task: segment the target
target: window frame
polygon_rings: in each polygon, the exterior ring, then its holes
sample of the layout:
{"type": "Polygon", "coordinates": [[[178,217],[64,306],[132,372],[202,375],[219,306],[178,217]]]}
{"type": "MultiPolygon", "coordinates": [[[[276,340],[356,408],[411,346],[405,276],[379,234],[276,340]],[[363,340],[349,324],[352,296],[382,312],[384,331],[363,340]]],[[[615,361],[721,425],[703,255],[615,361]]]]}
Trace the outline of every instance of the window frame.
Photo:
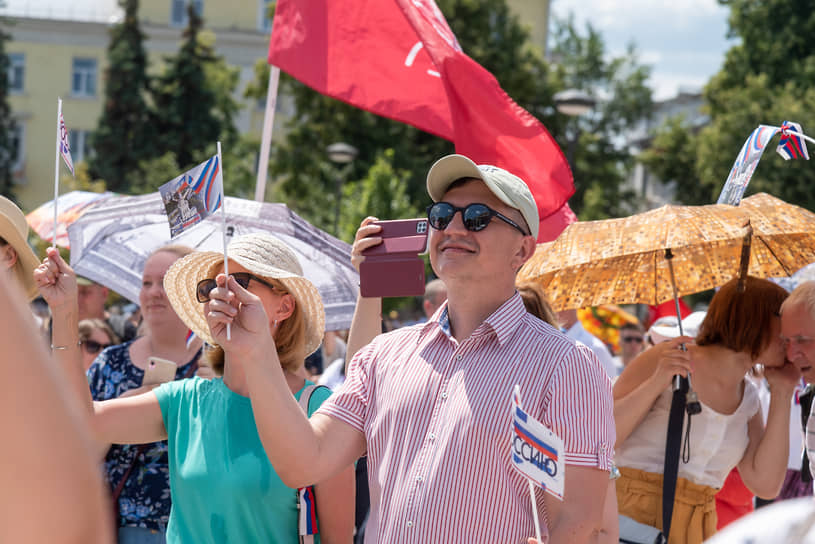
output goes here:
{"type": "Polygon", "coordinates": [[[98,59],[91,57],[75,57],[72,59],[71,82],[71,96],[76,97],[96,97],[98,90],[98,82],[99,64],[98,59]],[[89,67],[78,67],[77,63],[93,63],[92,69],[89,67]],[[80,76],[80,88],[76,87],[77,76],[80,76]]]}

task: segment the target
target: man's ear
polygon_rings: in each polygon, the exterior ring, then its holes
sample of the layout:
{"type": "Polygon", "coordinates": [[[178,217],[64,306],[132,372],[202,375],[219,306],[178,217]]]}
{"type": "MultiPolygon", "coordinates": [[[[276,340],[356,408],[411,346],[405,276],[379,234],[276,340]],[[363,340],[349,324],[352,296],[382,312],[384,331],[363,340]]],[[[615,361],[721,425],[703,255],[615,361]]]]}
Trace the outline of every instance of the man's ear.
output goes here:
{"type": "Polygon", "coordinates": [[[513,268],[517,271],[534,255],[536,248],[536,243],[534,238],[530,235],[528,236],[524,236],[520,246],[512,259],[513,268]]]}

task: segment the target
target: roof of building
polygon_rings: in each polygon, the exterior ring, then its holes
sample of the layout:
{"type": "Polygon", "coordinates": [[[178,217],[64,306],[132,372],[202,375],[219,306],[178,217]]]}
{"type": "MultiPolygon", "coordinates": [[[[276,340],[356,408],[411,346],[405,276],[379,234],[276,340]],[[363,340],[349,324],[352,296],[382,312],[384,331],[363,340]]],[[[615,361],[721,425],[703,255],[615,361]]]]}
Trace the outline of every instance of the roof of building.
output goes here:
{"type": "Polygon", "coordinates": [[[116,22],[121,19],[122,11],[116,0],[5,0],[0,6],[0,16],[15,18],[27,18],[104,23],[116,22]]]}

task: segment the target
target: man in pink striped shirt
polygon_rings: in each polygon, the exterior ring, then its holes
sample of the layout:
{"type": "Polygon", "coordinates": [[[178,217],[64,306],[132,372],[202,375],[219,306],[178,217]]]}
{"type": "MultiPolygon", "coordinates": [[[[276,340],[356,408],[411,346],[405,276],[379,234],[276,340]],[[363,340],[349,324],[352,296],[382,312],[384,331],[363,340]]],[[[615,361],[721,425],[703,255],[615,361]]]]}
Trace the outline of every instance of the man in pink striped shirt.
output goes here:
{"type": "Polygon", "coordinates": [[[523,542],[535,532],[527,483],[511,464],[511,402],[514,385],[519,384],[525,409],[563,439],[566,465],[564,501],[538,491],[535,498],[552,543],[592,542],[600,528],[615,440],[610,382],[601,366],[589,351],[526,312],[514,285],[516,272],[534,253],[539,223],[536,204],[524,181],[499,168],[477,164],[457,154],[439,160],[428,173],[428,191],[435,204],[428,208],[430,257],[434,270],[448,288],[448,300],[428,322],[381,335],[356,354],[348,369],[346,382],[308,422],[292,398],[279,365],[261,363],[275,350],[262,344],[256,347],[258,364],[247,371],[256,423],[270,461],[287,486],[296,487],[322,480],[367,453],[371,502],[365,542],[523,542]]]}

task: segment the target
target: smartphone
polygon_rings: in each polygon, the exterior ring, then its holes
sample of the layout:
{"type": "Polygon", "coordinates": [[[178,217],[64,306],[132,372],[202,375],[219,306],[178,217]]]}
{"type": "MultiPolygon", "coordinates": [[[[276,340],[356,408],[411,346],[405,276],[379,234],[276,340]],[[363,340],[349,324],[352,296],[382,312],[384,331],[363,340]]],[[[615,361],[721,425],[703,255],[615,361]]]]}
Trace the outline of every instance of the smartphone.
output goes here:
{"type": "Polygon", "coordinates": [[[362,252],[366,259],[360,264],[360,292],[363,297],[395,297],[424,295],[424,262],[418,255],[427,251],[428,237],[428,222],[426,218],[380,221],[373,223],[383,227],[379,234],[383,242],[362,252]]]}
{"type": "Polygon", "coordinates": [[[148,358],[147,368],[144,373],[142,385],[148,385],[166,383],[175,379],[177,369],[177,365],[174,361],[152,356],[148,358]]]}
{"type": "Polygon", "coordinates": [[[427,252],[428,227],[428,220],[424,217],[414,219],[376,221],[371,223],[383,227],[379,234],[383,242],[362,252],[366,257],[378,255],[406,253],[413,255],[421,254],[427,252]]]}

